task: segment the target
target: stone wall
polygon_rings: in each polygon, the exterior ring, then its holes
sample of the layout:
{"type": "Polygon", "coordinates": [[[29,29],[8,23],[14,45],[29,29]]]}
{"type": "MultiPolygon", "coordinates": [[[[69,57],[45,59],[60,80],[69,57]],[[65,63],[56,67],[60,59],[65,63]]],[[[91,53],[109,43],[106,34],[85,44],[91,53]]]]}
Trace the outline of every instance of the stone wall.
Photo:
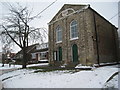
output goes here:
{"type": "MultiPolygon", "coordinates": [[[[118,58],[118,50],[117,52],[118,48],[118,37],[117,28],[114,26],[108,21],[103,17],[101,16],[96,12],[94,12],[93,11],[92,9],[91,12],[93,12],[93,17],[94,19],[95,18],[95,24],[92,25],[95,26],[96,24],[96,34],[95,32],[93,36],[97,35],[98,40],[97,44],[98,42],[98,46],[99,62],[102,63],[116,62],[118,58]]],[[[97,47],[95,44],[94,47],[95,45],[94,49],[97,50],[97,47]]],[[[96,57],[97,55],[97,51],[95,53],[96,57]]],[[[92,22],[94,22],[94,20],[93,18],[92,22]]],[[[96,44],[96,42],[93,43],[96,44]]]]}
{"type": "MultiPolygon", "coordinates": [[[[78,63],[80,63],[84,65],[90,65],[97,64],[98,62],[98,54],[99,56],[99,61],[100,63],[107,62],[115,62],[117,59],[118,55],[117,51],[118,45],[117,29],[111,24],[107,21],[91,8],[89,8],[77,13],[75,13],[71,15],[61,19],[49,25],[49,63],[52,65],[61,65],[65,64],[70,65],[74,65],[78,63]],[[78,39],[72,40],[70,38],[70,24],[72,20],[76,20],[78,23],[78,39]],[[78,58],[79,62],[75,63],[73,63],[72,58],[72,54],[71,49],[73,44],[76,44],[78,47],[78,58]],[[56,43],[56,28],[59,24],[62,28],[62,42],[60,43],[56,43]],[[58,51],[56,50],[60,47],[62,47],[62,61],[55,61],[54,58],[54,51],[58,51]],[[98,49],[97,47],[98,45],[98,49]]],[[[74,6],[75,10],[78,10],[76,9],[80,7],[74,6]]],[[[60,13],[63,8],[58,12],[60,13]]],[[[55,20],[56,16],[52,19],[55,20]]],[[[58,13],[57,15],[59,15],[58,13]]],[[[65,10],[65,7],[64,8],[65,10]]]]}
{"type": "Polygon", "coordinates": [[[53,52],[57,50],[59,48],[57,47],[62,47],[62,62],[58,62],[64,64],[64,63],[68,64],[73,63],[72,59],[72,55],[71,48],[73,44],[76,44],[78,47],[78,58],[79,62],[77,63],[80,63],[84,65],[91,65],[95,63],[97,61],[95,61],[93,45],[92,30],[93,27],[91,25],[91,21],[89,20],[93,18],[89,18],[91,14],[90,11],[86,10],[83,11],[79,13],[76,13],[54,23],[50,25],[49,26],[49,51],[50,63],[55,63],[57,62],[53,60],[54,56],[53,58],[53,52]],[[71,20],[76,20],[78,23],[78,39],[74,40],[71,40],[70,37],[70,23],[73,21],[71,20]],[[62,33],[63,37],[62,39],[62,43],[56,43],[56,32],[55,30],[58,25],[62,26],[62,31],[63,29],[62,33]]]}

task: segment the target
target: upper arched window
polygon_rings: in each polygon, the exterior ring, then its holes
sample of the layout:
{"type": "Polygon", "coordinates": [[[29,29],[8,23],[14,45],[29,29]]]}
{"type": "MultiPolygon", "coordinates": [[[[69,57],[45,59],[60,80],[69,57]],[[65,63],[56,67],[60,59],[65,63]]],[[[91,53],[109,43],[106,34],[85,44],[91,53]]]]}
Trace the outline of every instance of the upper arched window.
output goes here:
{"type": "Polygon", "coordinates": [[[57,26],[56,31],[56,41],[58,42],[62,41],[62,28],[59,26],[57,26]]]}
{"type": "Polygon", "coordinates": [[[76,20],[73,20],[70,24],[70,38],[77,38],[78,36],[78,24],[76,20]]]}

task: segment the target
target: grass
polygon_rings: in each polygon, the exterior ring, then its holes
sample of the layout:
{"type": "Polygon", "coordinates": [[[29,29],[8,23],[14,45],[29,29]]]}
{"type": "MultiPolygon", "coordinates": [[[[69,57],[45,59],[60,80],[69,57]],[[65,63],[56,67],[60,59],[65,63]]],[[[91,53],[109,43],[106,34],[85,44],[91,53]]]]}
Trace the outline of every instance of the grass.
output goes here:
{"type": "Polygon", "coordinates": [[[64,68],[52,66],[45,66],[41,67],[35,66],[34,67],[30,67],[27,69],[32,69],[37,70],[33,72],[35,73],[42,72],[46,72],[59,71],[64,71],[68,73],[75,73],[81,71],[81,69],[77,69],[72,67],[73,68],[70,67],[64,68]]]}
{"type": "Polygon", "coordinates": [[[42,70],[38,70],[34,71],[34,73],[43,72],[47,72],[60,71],[65,71],[69,73],[70,72],[74,73],[80,71],[80,70],[75,69],[77,70],[73,69],[40,69],[42,70]]]}

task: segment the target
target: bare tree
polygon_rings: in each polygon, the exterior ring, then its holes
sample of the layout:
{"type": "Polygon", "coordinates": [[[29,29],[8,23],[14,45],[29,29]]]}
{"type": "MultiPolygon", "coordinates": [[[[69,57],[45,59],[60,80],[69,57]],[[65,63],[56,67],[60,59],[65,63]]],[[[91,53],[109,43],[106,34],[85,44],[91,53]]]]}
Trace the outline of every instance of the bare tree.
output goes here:
{"type": "Polygon", "coordinates": [[[1,35],[5,40],[3,41],[6,41],[10,43],[14,43],[19,46],[22,49],[23,53],[22,51],[23,55],[22,68],[26,68],[27,60],[27,54],[26,50],[28,46],[29,42],[39,40],[39,42],[43,42],[44,38],[46,38],[46,29],[44,28],[39,28],[31,27],[29,23],[31,23],[34,19],[38,17],[39,16],[33,16],[30,14],[33,13],[28,10],[28,7],[23,7],[18,4],[17,3],[17,8],[16,6],[10,5],[9,11],[10,11],[9,15],[6,16],[2,25],[1,24],[2,29],[0,35],[1,33],[1,35]]]}
{"type": "MultiPolygon", "coordinates": [[[[6,59],[7,61],[7,54],[12,51],[11,44],[12,46],[12,41],[10,40],[8,40],[8,36],[5,34],[0,34],[1,36],[0,40],[2,45],[2,67],[4,67],[5,61],[6,59]]],[[[2,32],[1,31],[1,33],[2,33],[2,32]]]]}
{"type": "Polygon", "coordinates": [[[8,60],[8,57],[7,56],[12,50],[9,43],[7,45],[7,43],[3,45],[1,46],[3,46],[2,49],[2,67],[4,67],[5,62],[6,64],[5,60],[8,60]]]}

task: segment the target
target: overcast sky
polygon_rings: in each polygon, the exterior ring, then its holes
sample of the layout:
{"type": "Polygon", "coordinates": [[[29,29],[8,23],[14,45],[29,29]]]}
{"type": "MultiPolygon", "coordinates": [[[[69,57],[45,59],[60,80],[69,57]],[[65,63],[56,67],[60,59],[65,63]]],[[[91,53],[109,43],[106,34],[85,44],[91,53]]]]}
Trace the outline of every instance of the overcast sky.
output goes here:
{"type": "MultiPolygon", "coordinates": [[[[118,1],[120,0],[57,0],[54,4],[42,13],[41,14],[41,18],[34,21],[31,25],[35,26],[36,27],[44,27],[48,29],[48,27],[47,23],[49,23],[49,22],[55,15],[60,9],[64,4],[90,4],[91,7],[104,17],[108,20],[114,25],[117,27],[118,27],[118,15],[116,15],[118,12],[118,1]],[[116,16],[113,18],[111,17],[116,16]]],[[[29,7],[29,8],[31,11],[33,7],[33,14],[35,15],[37,14],[49,5],[54,1],[56,0],[1,0],[2,2],[0,4],[0,18],[4,17],[4,14],[5,16],[8,12],[8,8],[10,8],[4,4],[6,4],[6,2],[12,3],[12,4],[16,2],[16,1],[20,3],[21,5],[25,5],[25,6],[29,7]]],[[[14,46],[14,50],[12,51],[16,52],[20,50],[18,47],[14,46]]],[[[0,42],[0,53],[2,50],[2,46],[0,42]]],[[[47,40],[46,41],[47,43],[47,40]]]]}

